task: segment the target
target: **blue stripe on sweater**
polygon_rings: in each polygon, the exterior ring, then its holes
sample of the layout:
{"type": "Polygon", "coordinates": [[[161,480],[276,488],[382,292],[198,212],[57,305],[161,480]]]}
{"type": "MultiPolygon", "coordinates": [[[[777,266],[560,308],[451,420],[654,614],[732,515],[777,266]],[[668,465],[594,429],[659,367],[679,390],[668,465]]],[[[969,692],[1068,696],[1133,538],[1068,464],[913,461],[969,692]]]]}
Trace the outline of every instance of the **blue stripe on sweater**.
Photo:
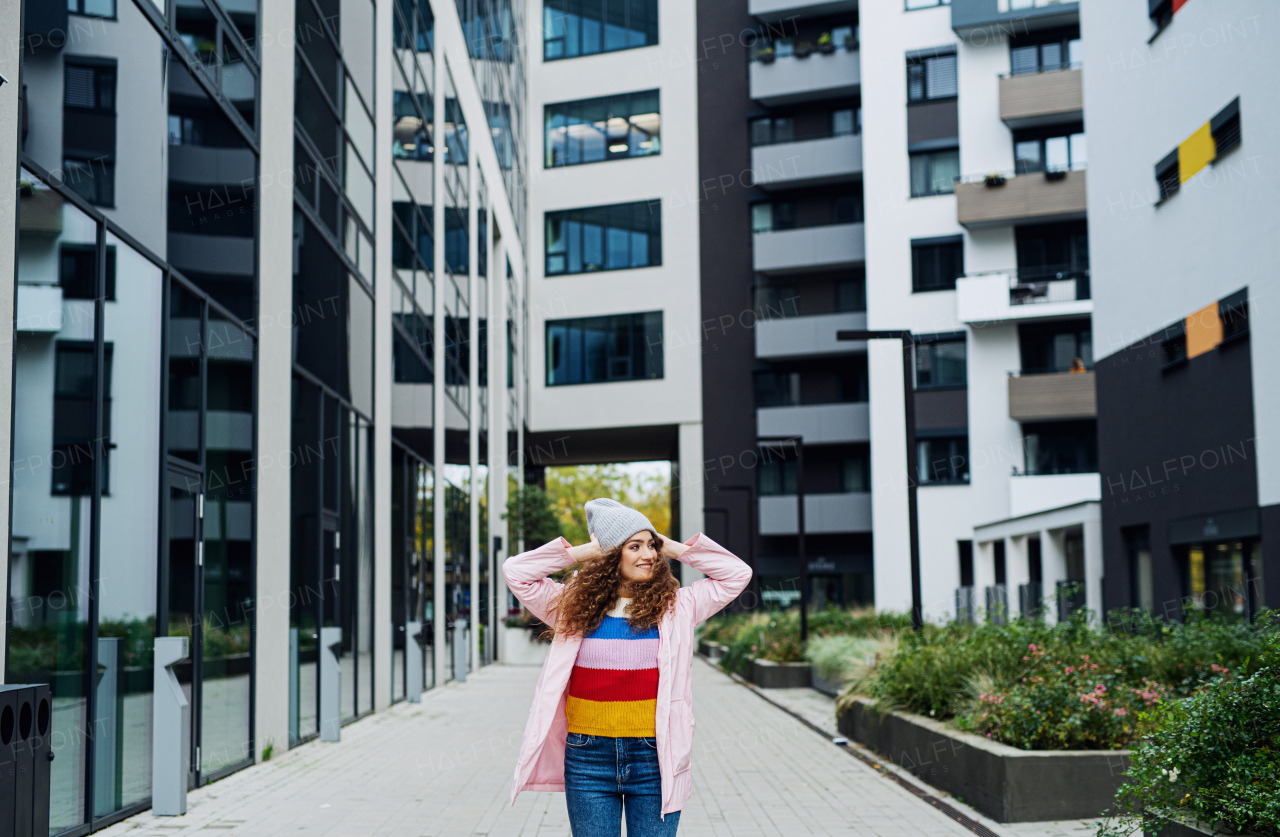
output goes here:
{"type": "Polygon", "coordinates": [[[601,639],[659,639],[659,634],[656,625],[644,631],[634,631],[630,626],[629,621],[625,618],[610,616],[606,615],[600,625],[593,631],[587,634],[586,638],[601,639]]]}

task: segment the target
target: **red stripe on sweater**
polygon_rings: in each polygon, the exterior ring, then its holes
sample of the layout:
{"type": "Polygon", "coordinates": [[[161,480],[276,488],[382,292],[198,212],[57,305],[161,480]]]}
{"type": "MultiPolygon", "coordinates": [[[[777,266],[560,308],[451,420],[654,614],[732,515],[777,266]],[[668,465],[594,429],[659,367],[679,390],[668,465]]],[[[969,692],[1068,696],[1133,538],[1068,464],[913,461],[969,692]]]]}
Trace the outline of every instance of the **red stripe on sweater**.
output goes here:
{"type": "Polygon", "coordinates": [[[596,701],[628,701],[656,699],[658,686],[658,668],[625,670],[595,669],[576,666],[572,669],[568,689],[568,695],[578,698],[596,701]]]}

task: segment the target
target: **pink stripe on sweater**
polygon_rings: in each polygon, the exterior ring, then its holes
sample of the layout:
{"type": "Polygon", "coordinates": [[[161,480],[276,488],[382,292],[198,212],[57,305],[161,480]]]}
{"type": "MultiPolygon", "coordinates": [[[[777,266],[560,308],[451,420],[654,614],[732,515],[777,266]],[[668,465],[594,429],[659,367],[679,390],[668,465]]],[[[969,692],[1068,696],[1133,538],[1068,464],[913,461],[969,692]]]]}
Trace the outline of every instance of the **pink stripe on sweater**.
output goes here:
{"type": "Polygon", "coordinates": [[[575,664],[584,668],[622,670],[635,670],[657,668],[659,639],[597,639],[588,637],[582,640],[575,664]]]}

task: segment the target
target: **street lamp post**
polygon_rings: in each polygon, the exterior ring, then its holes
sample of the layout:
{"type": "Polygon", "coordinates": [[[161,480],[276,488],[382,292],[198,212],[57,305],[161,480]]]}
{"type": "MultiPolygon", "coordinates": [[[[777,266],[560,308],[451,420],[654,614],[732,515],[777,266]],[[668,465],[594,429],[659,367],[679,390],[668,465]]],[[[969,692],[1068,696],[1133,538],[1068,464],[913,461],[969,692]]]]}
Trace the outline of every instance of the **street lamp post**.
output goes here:
{"type": "Polygon", "coordinates": [[[778,436],[776,437],[759,437],[757,442],[763,445],[793,443],[796,452],[797,530],[798,545],[797,550],[800,578],[800,644],[807,642],[807,607],[809,595],[809,580],[805,541],[804,475],[803,436],[778,436]]]}
{"type": "Polygon", "coordinates": [[[902,341],[902,358],[906,436],[907,471],[912,617],[913,629],[920,630],[923,624],[920,557],[919,546],[917,494],[918,473],[912,364],[915,340],[911,330],[839,330],[836,336],[838,341],[864,341],[878,339],[898,339],[902,341]]]}

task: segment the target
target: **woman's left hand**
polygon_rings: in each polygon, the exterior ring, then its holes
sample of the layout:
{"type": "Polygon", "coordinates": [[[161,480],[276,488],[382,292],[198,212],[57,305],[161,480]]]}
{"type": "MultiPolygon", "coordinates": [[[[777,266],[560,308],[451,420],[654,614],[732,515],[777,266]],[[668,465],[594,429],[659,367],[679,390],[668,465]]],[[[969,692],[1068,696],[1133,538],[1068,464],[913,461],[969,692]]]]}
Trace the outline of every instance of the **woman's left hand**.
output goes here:
{"type": "Polygon", "coordinates": [[[663,535],[659,534],[660,542],[660,554],[667,559],[678,559],[689,547],[682,543],[671,539],[663,535]]]}

